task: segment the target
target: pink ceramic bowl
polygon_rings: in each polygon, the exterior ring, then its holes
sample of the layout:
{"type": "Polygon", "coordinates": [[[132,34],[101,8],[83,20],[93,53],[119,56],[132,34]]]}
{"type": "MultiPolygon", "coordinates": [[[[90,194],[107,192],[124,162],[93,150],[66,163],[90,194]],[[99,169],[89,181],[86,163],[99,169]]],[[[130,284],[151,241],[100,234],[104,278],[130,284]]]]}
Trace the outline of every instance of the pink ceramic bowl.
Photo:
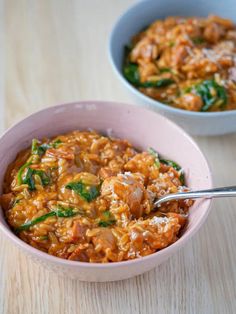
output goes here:
{"type": "MultiPolygon", "coordinates": [[[[180,128],[170,121],[158,114],[136,106],[111,102],[83,101],[48,108],[31,115],[6,131],[0,140],[0,179],[2,184],[7,165],[15,158],[18,151],[30,145],[32,138],[42,138],[77,129],[86,129],[91,128],[103,132],[111,133],[115,136],[128,139],[134,146],[144,149],[152,147],[165,156],[178,162],[184,168],[188,186],[194,189],[212,188],[211,174],[206,159],[194,141],[180,128]]],[[[43,267],[72,278],[77,278],[84,281],[113,281],[128,278],[146,272],[163,262],[183,246],[197,231],[203,223],[208,215],[210,204],[210,200],[196,201],[190,212],[189,222],[185,231],[179,240],[170,246],[152,255],[130,261],[105,264],[88,263],[65,260],[51,256],[32,247],[20,240],[9,228],[0,209],[0,228],[5,235],[24,252],[35,260],[41,263],[43,267]]]]}

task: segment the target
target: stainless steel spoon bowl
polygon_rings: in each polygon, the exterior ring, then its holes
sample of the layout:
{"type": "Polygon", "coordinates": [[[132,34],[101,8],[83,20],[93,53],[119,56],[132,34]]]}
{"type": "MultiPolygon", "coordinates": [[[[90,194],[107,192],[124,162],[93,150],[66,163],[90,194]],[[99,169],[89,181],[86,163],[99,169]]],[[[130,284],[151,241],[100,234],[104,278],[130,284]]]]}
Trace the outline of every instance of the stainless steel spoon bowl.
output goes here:
{"type": "Polygon", "coordinates": [[[226,187],[223,187],[205,190],[175,193],[166,195],[160,198],[154,202],[154,207],[158,207],[162,203],[174,200],[185,199],[191,199],[204,198],[206,199],[224,197],[236,197],[236,186],[230,186],[226,187]]]}

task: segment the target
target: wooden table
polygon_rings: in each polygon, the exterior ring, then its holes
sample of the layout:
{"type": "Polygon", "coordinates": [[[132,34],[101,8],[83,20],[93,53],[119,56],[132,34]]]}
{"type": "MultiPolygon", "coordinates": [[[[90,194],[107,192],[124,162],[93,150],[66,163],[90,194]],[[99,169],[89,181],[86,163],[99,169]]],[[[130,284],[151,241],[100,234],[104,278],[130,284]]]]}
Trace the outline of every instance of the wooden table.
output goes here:
{"type": "MultiPolygon", "coordinates": [[[[236,225],[236,199],[215,200],[207,222],[197,235],[177,254],[164,264],[145,274],[129,280],[111,283],[86,283],[68,279],[52,274],[30,261],[1,234],[0,239],[0,314],[30,313],[146,313],[235,313],[236,309],[236,225]]],[[[0,8],[0,19],[5,25],[5,33],[1,32],[0,38],[5,48],[5,61],[1,57],[1,64],[6,66],[2,72],[4,80],[5,128],[9,126],[30,113],[50,105],[84,99],[103,99],[130,102],[134,101],[115,76],[108,62],[107,49],[108,36],[115,19],[133,2],[126,0],[61,0],[7,0],[5,4],[5,21],[3,22],[3,2],[0,8]]],[[[208,158],[213,171],[216,185],[228,185],[236,183],[236,134],[214,138],[195,138],[208,158]]]]}

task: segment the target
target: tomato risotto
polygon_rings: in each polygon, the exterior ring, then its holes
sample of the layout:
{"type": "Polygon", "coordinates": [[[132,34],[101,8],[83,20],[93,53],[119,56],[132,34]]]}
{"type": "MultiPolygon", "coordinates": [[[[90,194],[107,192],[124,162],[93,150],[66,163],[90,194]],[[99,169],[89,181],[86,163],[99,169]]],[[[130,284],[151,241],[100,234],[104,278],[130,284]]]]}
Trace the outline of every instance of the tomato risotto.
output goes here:
{"type": "Polygon", "coordinates": [[[211,111],[231,110],[236,109],[236,28],[232,21],[215,16],[210,16],[207,18],[201,18],[193,17],[189,18],[179,17],[169,17],[163,20],[158,20],[132,38],[130,45],[125,48],[125,58],[124,62],[123,73],[126,79],[141,92],[150,97],[161,102],[174,107],[187,110],[204,112],[211,111]]]}
{"type": "Polygon", "coordinates": [[[179,165],[173,161],[162,158],[153,148],[146,151],[138,151],[126,140],[117,139],[104,136],[92,131],[74,131],[67,134],[59,135],[51,139],[32,140],[32,146],[19,153],[14,161],[9,166],[6,173],[3,189],[4,193],[0,198],[8,223],[17,235],[31,246],[55,256],[70,260],[88,262],[114,262],[128,260],[151,254],[168,246],[176,241],[180,235],[181,228],[185,227],[189,208],[193,202],[189,200],[173,201],[162,205],[154,211],[153,204],[155,199],[166,194],[186,190],[183,171],[179,165]]]}

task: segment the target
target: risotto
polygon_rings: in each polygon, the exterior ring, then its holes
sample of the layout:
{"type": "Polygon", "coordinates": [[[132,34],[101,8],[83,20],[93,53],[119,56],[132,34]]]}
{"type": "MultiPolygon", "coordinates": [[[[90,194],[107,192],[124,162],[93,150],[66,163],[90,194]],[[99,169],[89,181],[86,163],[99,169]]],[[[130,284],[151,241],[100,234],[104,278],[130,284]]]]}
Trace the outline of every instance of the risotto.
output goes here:
{"type": "Polygon", "coordinates": [[[128,260],[151,254],[168,246],[176,241],[180,235],[181,229],[186,225],[189,207],[193,204],[190,200],[173,201],[162,205],[156,210],[153,205],[155,199],[166,194],[186,190],[183,171],[179,165],[170,160],[163,159],[152,149],[142,152],[138,151],[126,140],[117,139],[104,136],[92,131],[74,131],[67,134],[59,135],[52,139],[32,140],[32,147],[20,152],[13,163],[9,165],[5,177],[1,204],[4,210],[7,221],[17,235],[31,246],[55,256],[70,260],[88,262],[114,262],[128,260]]]}
{"type": "Polygon", "coordinates": [[[123,72],[125,78],[141,92],[150,97],[161,102],[177,108],[193,111],[199,111],[203,112],[212,111],[232,110],[236,109],[236,28],[232,21],[215,16],[210,16],[207,18],[201,18],[193,17],[189,18],[177,17],[169,17],[164,20],[158,20],[132,38],[130,45],[125,48],[125,58],[123,72]]]}

